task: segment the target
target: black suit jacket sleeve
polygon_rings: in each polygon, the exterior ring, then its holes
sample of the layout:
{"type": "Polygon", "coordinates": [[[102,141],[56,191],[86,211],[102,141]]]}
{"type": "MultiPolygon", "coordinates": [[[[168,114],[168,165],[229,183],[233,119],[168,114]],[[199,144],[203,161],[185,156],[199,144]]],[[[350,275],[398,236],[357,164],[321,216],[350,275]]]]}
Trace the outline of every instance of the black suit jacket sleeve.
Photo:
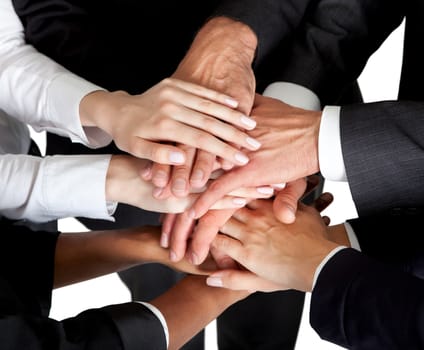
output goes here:
{"type": "Polygon", "coordinates": [[[344,249],[330,259],[321,272],[312,293],[310,313],[310,322],[321,338],[347,348],[361,350],[378,350],[401,349],[416,350],[424,348],[424,281],[409,274],[388,267],[352,249],[344,249]]]}
{"type": "Polygon", "coordinates": [[[393,0],[322,0],[314,2],[314,5],[309,7],[304,21],[301,25],[302,30],[297,34],[291,49],[285,53],[289,56],[286,63],[282,64],[275,72],[275,80],[292,82],[306,87],[315,92],[321,100],[322,105],[335,103],[349,86],[358,78],[368,59],[378,48],[392,31],[400,25],[405,14],[404,6],[405,2],[393,0]]]}
{"type": "Polygon", "coordinates": [[[422,216],[423,214],[421,209],[398,209],[386,215],[376,215],[369,217],[362,217],[348,221],[352,227],[359,242],[361,252],[390,266],[424,279],[424,236],[422,230],[422,216]]]}
{"type": "Polygon", "coordinates": [[[157,349],[166,349],[166,342],[164,333],[161,323],[151,311],[142,305],[137,303],[118,304],[97,309],[88,310],[74,317],[60,321],[54,320],[48,317],[53,281],[53,266],[57,233],[33,232],[21,226],[15,226],[0,220],[1,236],[0,273],[0,339],[1,349],[10,350],[22,349],[41,350],[75,350],[82,349],[86,350],[157,349]]]}

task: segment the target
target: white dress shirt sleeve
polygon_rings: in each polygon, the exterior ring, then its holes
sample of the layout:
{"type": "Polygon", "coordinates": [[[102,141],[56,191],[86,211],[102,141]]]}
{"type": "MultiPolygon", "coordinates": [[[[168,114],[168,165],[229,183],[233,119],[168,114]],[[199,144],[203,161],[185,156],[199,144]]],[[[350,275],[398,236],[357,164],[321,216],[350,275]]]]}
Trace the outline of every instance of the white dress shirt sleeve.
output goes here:
{"type": "Polygon", "coordinates": [[[7,155],[0,155],[0,214],[12,219],[26,219],[33,222],[44,222],[62,218],[79,216],[98,219],[113,220],[112,214],[116,208],[117,203],[107,203],[105,196],[106,177],[111,155],[51,156],[43,158],[24,155],[7,155]]]}
{"type": "Polygon", "coordinates": [[[340,132],[340,107],[336,106],[326,106],[323,111],[320,125],[318,145],[319,163],[321,173],[325,179],[332,181],[347,181],[346,173],[342,150],[340,132]]]}
{"type": "Polygon", "coordinates": [[[282,101],[293,106],[305,109],[312,110],[320,110],[321,106],[320,101],[316,94],[310,90],[302,86],[296,84],[285,82],[275,82],[271,84],[264,90],[263,95],[266,96],[281,100],[282,101]]]}
{"type": "Polygon", "coordinates": [[[97,128],[85,128],[81,126],[79,115],[79,105],[82,98],[91,92],[103,89],[73,74],[33,48],[25,43],[23,26],[14,10],[11,0],[0,0],[0,108],[12,116],[32,126],[37,131],[44,130],[68,137],[73,141],[82,143],[92,148],[105,146],[111,142],[111,138],[108,134],[97,128]]]}

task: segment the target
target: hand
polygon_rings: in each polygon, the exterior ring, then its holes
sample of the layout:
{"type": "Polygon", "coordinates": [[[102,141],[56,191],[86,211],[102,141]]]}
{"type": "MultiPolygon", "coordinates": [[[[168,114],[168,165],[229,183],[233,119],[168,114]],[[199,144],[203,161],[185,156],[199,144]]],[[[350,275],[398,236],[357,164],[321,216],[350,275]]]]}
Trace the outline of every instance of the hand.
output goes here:
{"type": "Polygon", "coordinates": [[[256,186],[266,184],[287,183],[315,173],[319,171],[318,160],[318,136],[321,112],[309,111],[293,107],[273,98],[257,95],[252,115],[258,122],[257,127],[248,133],[262,144],[260,149],[249,154],[250,162],[242,167],[236,167],[213,182],[194,204],[192,213],[195,218],[201,217],[215,201],[236,188],[256,186]]]}
{"type": "Polygon", "coordinates": [[[214,248],[220,250],[251,272],[232,270],[222,271],[212,274],[208,281],[208,285],[223,286],[236,289],[261,290],[267,291],[279,289],[281,290],[294,289],[302,291],[311,291],[314,274],[316,269],[322,260],[338,245],[328,239],[328,228],[315,208],[299,203],[296,221],[288,225],[282,223],[275,218],[272,208],[272,202],[268,200],[258,200],[250,203],[248,207],[239,209],[221,230],[222,234],[216,237],[213,243],[214,248]],[[260,283],[261,278],[267,280],[260,283]]]}
{"type": "MultiPolygon", "coordinates": [[[[245,205],[251,200],[259,198],[269,198],[273,195],[273,191],[271,187],[261,187],[257,188],[244,188],[236,190],[229,194],[234,196],[233,206],[221,204],[222,209],[219,210],[215,209],[210,210],[201,218],[196,222],[189,216],[187,211],[177,215],[166,215],[162,224],[162,232],[161,245],[164,247],[170,247],[170,254],[171,260],[176,261],[180,260],[183,256],[187,256],[190,261],[194,264],[199,264],[205,259],[209,252],[210,245],[220,228],[233,213],[237,209],[245,205]],[[235,204],[240,204],[237,208],[235,204]]],[[[213,254],[218,266],[227,265],[226,257],[222,257],[217,253],[213,254]]]]}
{"type": "MultiPolygon", "coordinates": [[[[297,180],[288,183],[280,190],[276,191],[276,195],[273,203],[274,213],[279,220],[284,223],[289,224],[294,222],[296,217],[297,206],[300,200],[305,197],[315,189],[319,185],[320,179],[318,175],[312,175],[305,178],[301,178],[297,180]]],[[[317,207],[318,203],[317,202],[313,204],[317,207]]]]}
{"type": "MultiPolygon", "coordinates": [[[[201,189],[195,192],[191,192],[188,196],[181,198],[175,196],[170,193],[162,198],[157,198],[154,194],[154,187],[150,181],[144,181],[139,174],[149,161],[126,155],[112,155],[106,178],[106,200],[132,205],[146,210],[164,213],[181,213],[190,207],[200,194],[201,189]]],[[[217,209],[239,208],[247,203],[245,199],[259,193],[254,189],[248,188],[234,191],[232,195],[226,196],[216,203],[213,207],[217,209]]],[[[268,196],[272,195],[271,191],[268,196]]]]}
{"type": "MultiPolygon", "coordinates": [[[[245,115],[249,115],[252,107],[255,93],[256,84],[252,66],[257,44],[257,39],[253,31],[243,23],[224,17],[217,17],[208,21],[198,33],[184,58],[173,75],[174,78],[198,84],[223,93],[233,98],[239,102],[237,109],[245,115]]],[[[190,155],[192,162],[188,162],[182,167],[175,167],[171,171],[170,166],[154,165],[152,172],[153,182],[157,187],[165,187],[169,182],[175,196],[183,196],[187,194],[190,186],[196,188],[202,188],[208,180],[217,154],[194,149],[190,152],[185,150],[190,155]]],[[[224,158],[230,164],[238,164],[235,162],[224,158]]]]}
{"type": "Polygon", "coordinates": [[[208,151],[241,166],[248,162],[248,158],[239,149],[227,144],[231,143],[253,150],[260,146],[237,127],[248,129],[255,125],[252,120],[233,108],[238,105],[235,100],[225,95],[203,87],[175,79],[166,79],[140,95],[132,96],[124,92],[112,92],[97,91],[88,95],[82,100],[81,115],[82,124],[86,126],[97,126],[110,134],[119,148],[137,157],[149,159],[159,163],[168,164],[184,164],[187,156],[177,147],[159,142],[178,142],[208,151]]]}

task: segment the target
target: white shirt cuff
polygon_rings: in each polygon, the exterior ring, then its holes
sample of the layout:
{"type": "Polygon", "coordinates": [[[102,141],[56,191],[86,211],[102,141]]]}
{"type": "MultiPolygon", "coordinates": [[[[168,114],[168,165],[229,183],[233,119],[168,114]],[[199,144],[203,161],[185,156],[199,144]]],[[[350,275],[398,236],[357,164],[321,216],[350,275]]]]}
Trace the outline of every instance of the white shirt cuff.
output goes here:
{"type": "Polygon", "coordinates": [[[72,141],[81,143],[91,148],[96,148],[103,147],[109,144],[112,140],[109,134],[96,127],[82,127],[79,115],[79,109],[80,103],[84,96],[92,92],[104,89],[81,78],[71,73],[63,73],[56,76],[49,85],[47,95],[47,108],[48,120],[52,121],[52,126],[48,126],[43,129],[59,135],[69,137],[72,141]]]}
{"type": "Polygon", "coordinates": [[[318,145],[319,165],[321,173],[325,179],[332,181],[347,181],[346,173],[341,144],[340,129],[340,107],[336,106],[326,106],[323,111],[320,125],[318,145]]]}
{"type": "Polygon", "coordinates": [[[153,313],[154,313],[161,323],[165,334],[166,340],[166,346],[168,349],[169,343],[169,333],[166,321],[163,315],[158,308],[157,309],[154,305],[144,302],[138,302],[146,307],[153,313]]]}
{"type": "Polygon", "coordinates": [[[349,222],[344,222],[344,224],[347,234],[351,248],[361,251],[360,245],[356,235],[352,227],[349,222]]]}
{"type": "Polygon", "coordinates": [[[266,96],[281,100],[282,101],[293,106],[309,110],[321,110],[321,104],[319,99],[315,93],[308,89],[302,86],[295,84],[287,82],[276,82],[271,84],[264,90],[263,95],[266,96]]]}
{"type": "Polygon", "coordinates": [[[79,217],[93,218],[114,221],[112,215],[116,209],[117,203],[107,202],[105,193],[106,185],[106,176],[110,161],[111,155],[80,155],[70,156],[55,156],[45,157],[41,168],[39,177],[42,181],[40,195],[42,199],[44,211],[43,216],[48,216],[56,218],[75,217],[79,217]]]}
{"type": "Polygon", "coordinates": [[[316,269],[314,275],[312,287],[312,292],[315,286],[315,285],[320,273],[327,262],[338,252],[343,249],[344,249],[348,248],[344,246],[339,246],[335,248],[321,261],[321,262],[316,269]]]}

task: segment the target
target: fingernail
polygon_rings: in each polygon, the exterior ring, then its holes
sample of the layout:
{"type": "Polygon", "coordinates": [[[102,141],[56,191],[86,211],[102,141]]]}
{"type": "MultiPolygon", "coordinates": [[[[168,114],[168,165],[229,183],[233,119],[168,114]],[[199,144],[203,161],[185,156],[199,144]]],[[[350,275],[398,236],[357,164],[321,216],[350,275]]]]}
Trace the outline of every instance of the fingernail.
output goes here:
{"type": "Polygon", "coordinates": [[[242,165],[244,165],[248,163],[249,162],[249,158],[245,155],[242,153],[236,153],[234,159],[235,157],[236,161],[242,165]]]}
{"type": "Polygon", "coordinates": [[[288,212],[287,223],[291,223],[295,221],[296,217],[295,213],[295,209],[289,205],[286,205],[286,207],[288,210],[288,212]]]}
{"type": "Polygon", "coordinates": [[[178,164],[183,164],[185,162],[185,158],[183,154],[179,152],[170,152],[169,156],[169,160],[171,163],[178,164]]]}
{"type": "Polygon", "coordinates": [[[141,173],[142,178],[146,179],[150,177],[152,172],[151,173],[152,168],[151,165],[146,166],[143,170],[142,168],[141,173]]]}
{"type": "Polygon", "coordinates": [[[177,256],[175,252],[171,250],[170,253],[170,260],[174,262],[178,261],[177,260],[177,256]]]}
{"type": "Polygon", "coordinates": [[[244,124],[248,129],[252,129],[256,127],[256,122],[255,120],[251,118],[246,116],[242,116],[240,119],[243,125],[244,124]]]}
{"type": "Polygon", "coordinates": [[[252,146],[255,150],[260,148],[261,144],[260,142],[250,137],[247,137],[246,140],[247,143],[252,146]]]}
{"type": "Polygon", "coordinates": [[[258,193],[260,193],[266,195],[272,195],[274,193],[274,189],[271,187],[257,187],[256,189],[258,193]]]}
{"type": "Polygon", "coordinates": [[[231,98],[226,98],[225,101],[226,104],[231,107],[234,108],[238,107],[238,101],[235,100],[231,98]]]}
{"type": "Polygon", "coordinates": [[[189,220],[190,219],[195,219],[196,215],[196,213],[194,209],[190,209],[188,213],[189,220]]]}
{"type": "Polygon", "coordinates": [[[157,186],[161,187],[165,187],[167,184],[168,180],[168,176],[167,172],[162,171],[158,171],[154,176],[153,181],[157,186]]]}
{"type": "Polygon", "coordinates": [[[198,257],[195,253],[191,253],[190,258],[190,262],[194,265],[198,265],[200,262],[198,257]]]}
{"type": "Polygon", "coordinates": [[[169,246],[169,238],[168,234],[167,234],[163,232],[162,231],[160,243],[161,247],[166,248],[170,247],[169,246]]]}
{"type": "Polygon", "coordinates": [[[183,179],[177,179],[172,182],[172,190],[175,191],[180,192],[184,192],[186,189],[186,181],[183,179]]]}
{"type": "Polygon", "coordinates": [[[163,191],[163,188],[157,187],[155,187],[152,193],[154,198],[159,198],[163,191]]]}
{"type": "Polygon", "coordinates": [[[238,198],[233,198],[232,201],[235,205],[240,206],[245,206],[247,202],[246,199],[242,198],[240,198],[236,197],[238,198]]]}
{"type": "Polygon", "coordinates": [[[284,189],[286,187],[286,183],[281,183],[279,184],[272,184],[273,187],[280,190],[284,189]]]}
{"type": "Polygon", "coordinates": [[[204,172],[201,170],[198,169],[193,172],[191,177],[191,181],[202,181],[204,176],[204,172]]]}
{"type": "Polygon", "coordinates": [[[206,279],[206,284],[213,287],[222,287],[223,285],[222,279],[219,277],[215,277],[211,276],[206,279]]]}

